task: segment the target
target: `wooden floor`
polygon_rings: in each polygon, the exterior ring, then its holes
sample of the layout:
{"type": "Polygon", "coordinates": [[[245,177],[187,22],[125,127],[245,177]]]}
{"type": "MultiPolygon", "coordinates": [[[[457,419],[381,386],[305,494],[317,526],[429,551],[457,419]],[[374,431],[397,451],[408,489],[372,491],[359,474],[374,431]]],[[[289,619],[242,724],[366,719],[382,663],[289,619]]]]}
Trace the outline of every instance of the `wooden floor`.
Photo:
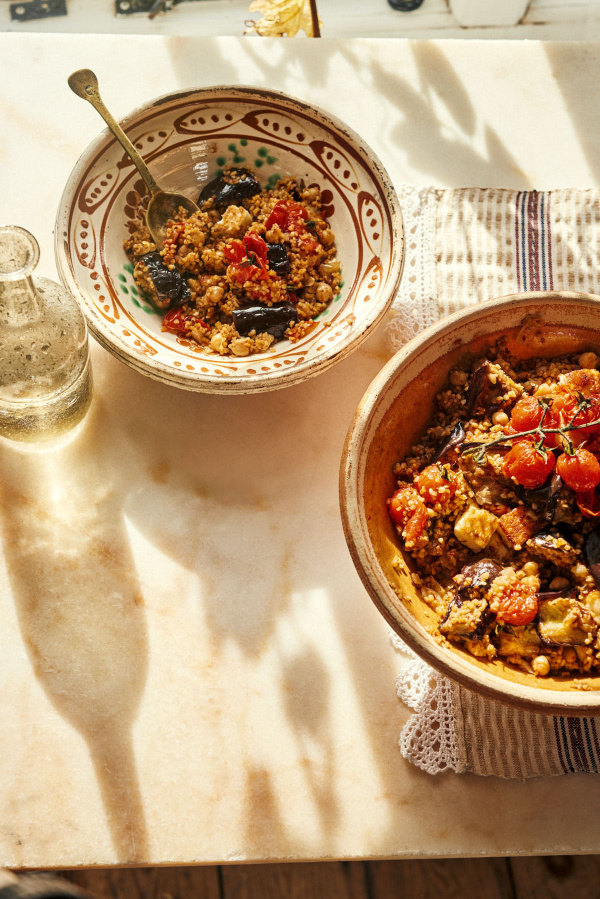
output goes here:
{"type": "Polygon", "coordinates": [[[457,859],[450,860],[311,863],[201,867],[106,869],[56,872],[67,879],[90,890],[97,899],[424,899],[568,899],[600,899],[600,856],[548,856],[531,858],[457,859]]]}

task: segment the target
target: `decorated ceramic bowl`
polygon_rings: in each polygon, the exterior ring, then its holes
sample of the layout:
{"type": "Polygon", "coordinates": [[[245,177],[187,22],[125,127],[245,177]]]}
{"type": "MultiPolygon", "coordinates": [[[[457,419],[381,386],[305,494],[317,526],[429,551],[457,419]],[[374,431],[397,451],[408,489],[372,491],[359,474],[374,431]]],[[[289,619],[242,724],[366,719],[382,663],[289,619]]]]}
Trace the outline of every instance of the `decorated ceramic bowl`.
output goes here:
{"type": "Polygon", "coordinates": [[[516,358],[551,357],[566,353],[594,350],[600,355],[600,298],[582,294],[544,292],[515,295],[483,303],[455,314],[423,332],[399,351],[381,371],[363,397],[347,436],[340,471],[340,499],[345,535],[355,566],[367,590],[382,615],[409,646],[435,668],[465,686],[487,696],[534,711],[576,715],[600,712],[600,676],[538,677],[498,659],[482,661],[440,636],[436,614],[422,599],[410,573],[415,570],[411,559],[401,548],[387,511],[386,500],[398,486],[392,470],[424,433],[434,411],[434,398],[446,381],[449,371],[460,363],[483,357],[488,347],[500,336],[505,336],[516,358]]]}
{"type": "Polygon", "coordinates": [[[218,87],[178,92],[152,101],[127,116],[121,124],[145,159],[160,186],[197,200],[202,187],[225,167],[235,163],[253,168],[263,187],[273,186],[279,178],[292,175],[321,187],[328,220],[335,235],[343,280],[341,292],[318,318],[315,328],[299,342],[279,341],[270,352],[243,357],[214,355],[194,342],[160,330],[162,316],[146,302],[135,286],[132,267],[123,248],[127,221],[146,185],[111,133],[106,129],[87,147],[69,177],[58,210],[55,232],[56,262],[63,284],[80,298],[90,328],[97,340],[118,358],[146,375],[188,389],[209,392],[246,393],[288,386],[322,372],[354,350],[381,319],[399,287],[404,255],[402,219],[397,197],[387,172],[367,144],[341,121],[290,96],[258,89],[218,87]]]}

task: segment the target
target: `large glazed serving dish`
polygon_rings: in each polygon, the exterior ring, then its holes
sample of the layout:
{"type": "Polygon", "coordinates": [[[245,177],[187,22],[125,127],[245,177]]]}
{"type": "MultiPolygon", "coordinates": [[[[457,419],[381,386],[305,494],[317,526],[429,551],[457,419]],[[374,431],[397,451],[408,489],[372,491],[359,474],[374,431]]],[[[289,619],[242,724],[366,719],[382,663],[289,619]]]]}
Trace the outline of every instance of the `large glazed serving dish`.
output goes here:
{"type": "Polygon", "coordinates": [[[366,143],[340,120],[287,95],[250,88],[215,87],[174,93],[149,102],[127,116],[121,123],[162,187],[197,199],[202,187],[226,166],[237,164],[253,168],[264,188],[274,184],[279,177],[292,175],[321,187],[329,222],[335,234],[343,281],[341,293],[319,317],[314,329],[299,342],[280,341],[271,352],[244,357],[218,356],[172,333],[161,332],[161,318],[139,294],[122,242],[127,235],[126,222],[146,185],[111,133],[104,130],[85,150],[68,179],[58,210],[55,234],[56,263],[63,283],[80,298],[90,329],[99,342],[124,362],[145,374],[180,387],[207,392],[247,393],[291,385],[323,371],[355,349],[384,315],[400,283],[404,253],[402,219],[397,197],[386,171],[366,143]]]}
{"type": "Polygon", "coordinates": [[[586,675],[538,677],[498,659],[481,661],[439,635],[436,615],[422,599],[410,575],[415,566],[402,549],[388,514],[386,501],[396,488],[393,465],[404,457],[425,430],[433,412],[435,396],[443,386],[451,369],[459,363],[482,358],[496,338],[505,335],[512,353],[519,358],[552,357],[566,353],[594,351],[600,356],[600,298],[585,294],[539,292],[515,295],[489,301],[454,314],[416,337],[391,359],[366,391],[350,427],[342,457],[340,476],[340,499],[345,535],[355,566],[367,590],[382,615],[409,646],[435,668],[469,688],[496,699],[535,711],[568,714],[598,713],[600,709],[600,675],[586,675]]]}

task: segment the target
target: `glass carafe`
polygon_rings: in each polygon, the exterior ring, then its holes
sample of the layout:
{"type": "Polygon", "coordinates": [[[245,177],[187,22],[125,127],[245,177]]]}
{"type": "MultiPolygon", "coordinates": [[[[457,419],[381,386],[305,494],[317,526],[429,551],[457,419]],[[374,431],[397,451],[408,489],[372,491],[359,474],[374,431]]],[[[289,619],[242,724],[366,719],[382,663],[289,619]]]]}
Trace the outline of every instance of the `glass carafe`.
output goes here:
{"type": "Polygon", "coordinates": [[[74,297],[59,284],[45,278],[31,277],[39,258],[39,247],[33,235],[19,226],[0,227],[0,436],[15,440],[31,442],[47,441],[68,431],[83,419],[91,401],[92,379],[85,319],[74,297]]]}

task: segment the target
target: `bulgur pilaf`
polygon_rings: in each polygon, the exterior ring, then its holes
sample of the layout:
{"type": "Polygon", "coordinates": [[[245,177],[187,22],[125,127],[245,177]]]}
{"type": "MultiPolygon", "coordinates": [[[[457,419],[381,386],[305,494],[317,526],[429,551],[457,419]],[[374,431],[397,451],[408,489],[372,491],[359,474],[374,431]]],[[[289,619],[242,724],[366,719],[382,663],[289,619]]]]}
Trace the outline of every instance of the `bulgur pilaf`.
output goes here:
{"type": "Polygon", "coordinates": [[[423,598],[437,614],[439,633],[476,656],[489,659],[499,657],[537,676],[599,673],[600,667],[600,482],[600,374],[596,352],[520,362],[510,356],[502,339],[489,350],[486,358],[451,371],[447,385],[436,398],[437,411],[425,435],[405,459],[394,467],[399,487],[388,501],[389,512],[403,546],[416,563],[423,598]]]}
{"type": "Polygon", "coordinates": [[[295,342],[313,329],[315,317],[324,311],[340,290],[341,276],[334,235],[323,214],[320,188],[290,177],[278,181],[273,189],[262,189],[250,169],[230,168],[205,187],[198,200],[199,211],[189,216],[182,208],[177,219],[170,221],[164,246],[159,250],[152,240],[145,219],[145,208],[142,204],[128,223],[130,236],[123,244],[134,266],[134,278],[144,297],[156,308],[166,312],[161,328],[200,345],[207,353],[240,356],[267,352],[278,339],[285,338],[295,342]]]}

